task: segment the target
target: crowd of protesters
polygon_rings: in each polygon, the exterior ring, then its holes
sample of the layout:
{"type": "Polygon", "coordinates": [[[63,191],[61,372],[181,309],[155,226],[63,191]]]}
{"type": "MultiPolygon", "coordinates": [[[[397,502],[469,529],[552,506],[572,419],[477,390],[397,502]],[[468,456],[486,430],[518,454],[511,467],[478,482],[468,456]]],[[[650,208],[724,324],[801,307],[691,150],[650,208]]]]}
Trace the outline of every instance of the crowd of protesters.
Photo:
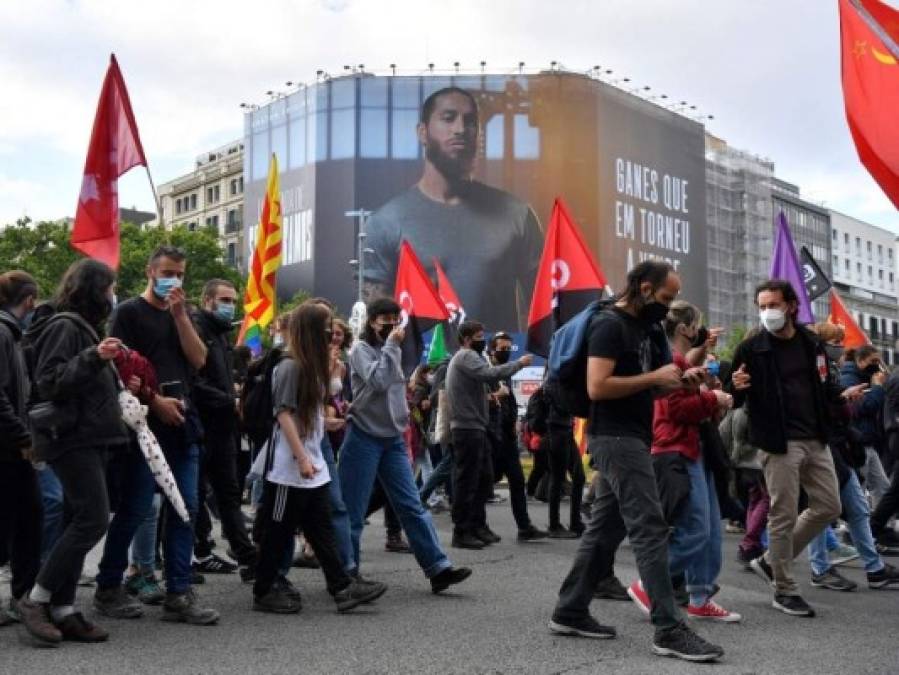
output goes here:
{"type": "Polygon", "coordinates": [[[654,624],[653,651],[694,661],[716,660],[724,653],[688,627],[685,617],[736,623],[742,618],[718,582],[724,556],[724,526],[743,535],[733,555],[772,587],[772,607],[792,616],[814,616],[794,575],[794,560],[807,548],[811,585],[842,592],[857,588],[838,567],[860,557],[871,590],[899,586],[899,571],[883,559],[899,554],[893,520],[899,508],[899,375],[888,373],[875,347],[843,350],[840,326],[799,324],[795,289],[775,279],[756,289],[759,321],[726,363],[716,356],[721,329],[705,328],[698,308],[678,298],[681,280],[669,265],[643,262],[629,273],[624,292],[599,306],[586,326],[584,372],[590,412],[585,424],[587,458],[580,453],[564,383],[547,376],[520,416],[512,376],[533,362],[528,354],[513,360],[513,337],[468,319],[455,327],[455,352],[403,373],[401,347],[405,334],[400,306],[388,297],[371,300],[361,332],[355,336],[327,299],[314,298],[271,322],[271,347],[254,360],[232,344],[238,293],[227,280],[210,279],[193,305],[182,287],[189,263],[181,250],[164,245],[148,260],[146,290],[117,305],[115,272],[100,262],[84,259],[71,265],[53,298],[39,298],[37,282],[24,270],[0,274],[0,561],[9,564],[11,598],[0,610],[0,625],[19,623],[22,636],[36,646],[105,641],[111,635],[76,606],[86,555],[103,541],[90,614],[115,619],[141,619],[149,606],[160,605],[162,620],[200,625],[216,624],[221,614],[201,601],[196,589],[208,574],[238,574],[254,610],[284,614],[302,611],[302,595],[288,578],[291,566],[319,567],[339,613],[378,600],[387,585],[363,576],[362,533],[370,513],[383,508],[387,551],[412,554],[436,595],[470,577],[471,569],[454,566],[434,526],[433,515],[449,509],[453,525],[451,547],[478,551],[502,541],[487,520],[495,484],[505,476],[520,544],[542,539],[580,539],[548,626],[557,635],[613,639],[617,630],[592,618],[593,599],[632,601],[654,624]],[[133,396],[146,411],[148,425],[168,468],[162,477],[122,414],[133,396]],[[615,574],[615,557],[625,536],[630,540],[639,576],[626,586],[615,574]],[[547,502],[548,529],[542,531],[532,520],[535,493],[547,502]],[[227,553],[216,554],[211,519],[219,520],[227,553]],[[533,452],[534,469],[526,482],[521,450],[533,452]],[[586,459],[593,477],[584,497],[586,459]],[[564,494],[570,495],[567,518],[560,512],[564,494]]]}

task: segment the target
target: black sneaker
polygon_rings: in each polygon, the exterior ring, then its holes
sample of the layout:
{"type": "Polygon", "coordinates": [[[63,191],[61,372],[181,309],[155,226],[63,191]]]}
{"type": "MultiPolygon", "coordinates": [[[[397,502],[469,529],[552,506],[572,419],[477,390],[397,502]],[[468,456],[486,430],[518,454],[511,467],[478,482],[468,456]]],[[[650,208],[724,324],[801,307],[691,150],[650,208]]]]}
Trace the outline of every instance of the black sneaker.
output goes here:
{"type": "Polygon", "coordinates": [[[386,592],[387,588],[384,584],[373,582],[361,583],[354,579],[344,588],[334,595],[334,600],[337,605],[338,612],[346,612],[351,610],[361,604],[372,602],[380,597],[386,592]]]}
{"type": "Polygon", "coordinates": [[[501,542],[501,537],[494,532],[487,526],[479,527],[473,532],[474,536],[482,541],[485,545],[489,545],[501,542]]]}
{"type": "Polygon", "coordinates": [[[240,566],[238,571],[242,583],[247,584],[251,584],[255,582],[256,576],[256,569],[255,565],[248,565],[244,566],[240,566]]]}
{"type": "MultiPolygon", "coordinates": [[[[356,583],[362,587],[379,588],[383,588],[386,592],[387,586],[381,582],[367,579],[360,574],[357,569],[351,576],[355,579],[356,583]]],[[[370,600],[364,602],[372,602],[376,597],[370,600]]]]}
{"type": "Polygon", "coordinates": [[[474,550],[480,550],[485,547],[485,543],[470,532],[454,532],[452,540],[452,546],[455,548],[460,548],[474,550]]]}
{"type": "Polygon", "coordinates": [[[299,602],[301,601],[301,594],[299,590],[287,577],[278,575],[275,580],[273,587],[281,591],[290,598],[299,602]]]}
{"type": "Polygon", "coordinates": [[[280,614],[294,614],[300,612],[302,607],[300,600],[291,597],[283,590],[273,585],[267,594],[261,597],[254,597],[252,610],[256,611],[280,614]]]}
{"type": "Polygon", "coordinates": [[[528,542],[543,539],[547,537],[548,533],[539,529],[531,523],[527,527],[518,531],[517,540],[520,542],[528,542]]]}
{"type": "Polygon", "coordinates": [[[774,578],[773,571],[763,555],[750,561],[750,568],[760,577],[772,586],[774,585],[774,578]]]}
{"type": "Polygon", "coordinates": [[[877,572],[871,573],[867,573],[868,586],[872,589],[882,589],[891,586],[895,586],[899,585],[899,570],[895,567],[886,563],[883,569],[877,572]]]}
{"type": "Polygon", "coordinates": [[[237,565],[227,561],[214,554],[212,554],[202,559],[199,559],[192,565],[192,569],[197,572],[205,574],[231,574],[238,570],[237,565]]]}
{"type": "Polygon", "coordinates": [[[442,571],[430,579],[433,594],[438,594],[446,590],[452,585],[458,584],[464,581],[471,576],[472,570],[465,567],[455,568],[451,567],[442,571]]]}
{"type": "Polygon", "coordinates": [[[834,567],[831,567],[820,575],[812,573],[811,582],[812,587],[818,587],[838,591],[854,591],[857,587],[856,583],[839,574],[834,567]]]}
{"type": "Polygon", "coordinates": [[[212,625],[219,621],[220,615],[215,609],[198,607],[198,597],[192,589],[184,594],[168,594],[163,604],[163,613],[161,617],[162,621],[181,622],[196,625],[212,625]]]}
{"type": "Polygon", "coordinates": [[[603,599],[630,602],[630,597],[627,592],[627,590],[616,576],[612,575],[599,581],[592,596],[596,599],[603,599]]]}
{"type": "Polygon", "coordinates": [[[548,530],[548,537],[554,539],[576,539],[579,535],[561,525],[550,526],[548,530]]]}
{"type": "Polygon", "coordinates": [[[752,572],[751,563],[753,560],[764,555],[764,549],[755,549],[748,551],[744,551],[738,548],[737,555],[737,560],[743,567],[745,571],[752,572]]]}
{"type": "Polygon", "coordinates": [[[656,632],[652,648],[654,653],[663,656],[672,656],[694,662],[705,662],[717,660],[723,656],[724,651],[721,647],[708,642],[695,633],[682,622],[674,627],[656,632]]]}
{"type": "Polygon", "coordinates": [[[799,595],[794,595],[776,594],[772,603],[773,607],[791,616],[808,617],[815,617],[815,612],[799,595]]]}
{"type": "Polygon", "coordinates": [[[549,623],[549,628],[552,633],[558,635],[584,637],[596,639],[611,639],[617,637],[617,632],[614,627],[602,625],[588,614],[587,616],[579,619],[571,620],[561,619],[554,616],[549,623]]]}

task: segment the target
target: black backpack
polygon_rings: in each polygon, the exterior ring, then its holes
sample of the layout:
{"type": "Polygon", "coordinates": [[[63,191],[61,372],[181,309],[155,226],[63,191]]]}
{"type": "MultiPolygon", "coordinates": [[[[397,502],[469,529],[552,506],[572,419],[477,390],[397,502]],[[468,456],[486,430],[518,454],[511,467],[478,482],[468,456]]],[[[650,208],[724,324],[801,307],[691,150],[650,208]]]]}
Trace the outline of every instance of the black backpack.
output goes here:
{"type": "Polygon", "coordinates": [[[548,429],[547,423],[549,412],[549,404],[543,384],[538,389],[531,394],[527,404],[525,418],[528,429],[533,433],[540,435],[544,435],[548,429]]]}
{"type": "Polygon", "coordinates": [[[272,389],[273,373],[275,368],[283,359],[289,357],[278,347],[271,349],[267,354],[249,368],[246,380],[241,391],[240,400],[240,406],[242,413],[242,420],[241,429],[248,437],[253,447],[259,447],[270,438],[274,424],[272,389]]]}

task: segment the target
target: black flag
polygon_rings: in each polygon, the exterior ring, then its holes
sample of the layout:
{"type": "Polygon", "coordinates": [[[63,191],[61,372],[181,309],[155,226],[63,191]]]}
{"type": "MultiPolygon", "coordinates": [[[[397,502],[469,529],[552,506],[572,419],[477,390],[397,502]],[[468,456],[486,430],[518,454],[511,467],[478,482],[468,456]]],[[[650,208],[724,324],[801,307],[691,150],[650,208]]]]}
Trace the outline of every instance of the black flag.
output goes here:
{"type": "Polygon", "coordinates": [[[801,259],[803,271],[803,277],[809,300],[812,301],[823,295],[831,289],[832,284],[821,269],[805,246],[801,247],[801,259]]]}

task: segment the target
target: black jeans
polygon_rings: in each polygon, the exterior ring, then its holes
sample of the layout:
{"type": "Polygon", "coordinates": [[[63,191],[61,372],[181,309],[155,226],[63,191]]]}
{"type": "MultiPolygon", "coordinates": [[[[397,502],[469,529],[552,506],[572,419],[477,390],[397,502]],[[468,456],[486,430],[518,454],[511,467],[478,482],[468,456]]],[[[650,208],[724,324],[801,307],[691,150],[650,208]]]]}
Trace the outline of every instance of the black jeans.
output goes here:
{"type": "Polygon", "coordinates": [[[649,449],[643,441],[635,438],[599,436],[589,436],[589,449],[601,477],[597,496],[589,522],[580,542],[573,565],[561,588],[553,617],[562,620],[575,620],[588,615],[590,602],[598,581],[612,574],[615,552],[626,535],[630,538],[640,577],[651,600],[651,619],[657,630],[668,628],[682,622],[681,614],[675,604],[668,564],[668,528],[661,510],[649,449]]]}
{"type": "Polygon", "coordinates": [[[539,449],[533,453],[533,462],[532,469],[527,481],[526,490],[528,495],[532,496],[536,496],[542,479],[547,475],[549,470],[548,449],[548,441],[545,436],[540,444],[539,449]]]}
{"type": "MultiPolygon", "coordinates": [[[[875,538],[880,536],[892,516],[899,515],[899,461],[894,461],[891,466],[892,470],[890,486],[881,498],[871,516],[871,531],[875,538]]],[[[899,433],[895,432],[889,435],[889,447],[888,454],[894,457],[899,456],[899,433]]]]}
{"type": "Polygon", "coordinates": [[[11,592],[13,598],[19,599],[33,587],[40,567],[41,541],[43,522],[43,508],[41,494],[35,471],[30,463],[22,460],[0,463],[0,546],[7,552],[11,574],[11,592]]]}
{"type": "Polygon", "coordinates": [[[454,460],[454,500],[452,506],[452,518],[456,531],[473,531],[486,525],[486,504],[493,492],[492,458],[487,443],[486,432],[482,430],[468,429],[454,429],[452,433],[454,460]]]}
{"type": "Polygon", "coordinates": [[[574,528],[582,526],[580,509],[583,496],[585,477],[580,453],[574,440],[572,429],[568,428],[550,429],[548,448],[549,452],[550,480],[548,493],[549,509],[549,527],[556,527],[560,525],[560,506],[562,494],[562,488],[567,473],[571,474],[570,527],[574,528]]]}
{"type": "MultiPolygon", "coordinates": [[[[236,435],[232,433],[219,433],[207,426],[200,468],[199,495],[198,503],[202,506],[206,503],[206,489],[207,479],[214,495],[224,536],[241,565],[254,565],[256,560],[256,551],[250,541],[241,505],[242,490],[237,478],[237,458],[236,435]]],[[[195,553],[197,558],[204,558],[211,554],[210,540],[212,525],[205,508],[200,508],[200,514],[207,514],[197,519],[195,553]]]]}
{"type": "Polygon", "coordinates": [[[494,477],[494,482],[498,482],[504,474],[508,480],[511,506],[518,530],[526,529],[532,524],[528,514],[525,487],[525,481],[517,445],[514,438],[500,438],[490,435],[492,450],[494,477]]]}
{"type": "Polygon", "coordinates": [[[51,592],[51,606],[66,606],[74,603],[77,582],[81,574],[86,555],[102,538],[108,527],[110,511],[105,475],[107,452],[105,448],[82,448],[68,451],[50,463],[62,486],[66,507],[66,522],[63,532],[50,552],[38,575],[37,584],[51,592]]]}
{"type": "Polygon", "coordinates": [[[352,581],[344,570],[337,548],[331,516],[329,485],[309,489],[284,486],[265,481],[264,486],[263,503],[267,505],[265,512],[266,521],[262,537],[254,587],[254,596],[261,597],[268,593],[277,576],[287,550],[298,527],[302,530],[306,539],[312,548],[324,574],[328,590],[332,595],[346,587],[352,581]]]}

